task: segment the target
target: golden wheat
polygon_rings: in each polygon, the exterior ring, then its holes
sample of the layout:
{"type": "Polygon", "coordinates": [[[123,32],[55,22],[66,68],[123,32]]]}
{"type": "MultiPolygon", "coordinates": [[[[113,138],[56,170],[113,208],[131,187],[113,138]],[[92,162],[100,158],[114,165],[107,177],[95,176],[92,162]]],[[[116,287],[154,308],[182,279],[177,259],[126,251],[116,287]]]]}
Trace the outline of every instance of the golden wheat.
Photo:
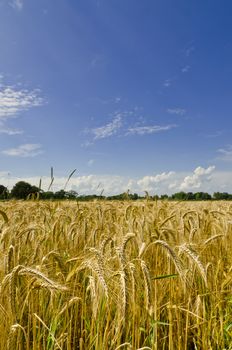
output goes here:
{"type": "Polygon", "coordinates": [[[80,349],[112,350],[121,349],[142,350],[177,349],[232,350],[232,301],[231,297],[232,285],[232,206],[230,202],[182,202],[152,201],[147,194],[147,200],[141,201],[46,202],[35,200],[2,202],[0,206],[0,288],[0,350],[52,350],[58,349],[67,350],[80,349]]]}

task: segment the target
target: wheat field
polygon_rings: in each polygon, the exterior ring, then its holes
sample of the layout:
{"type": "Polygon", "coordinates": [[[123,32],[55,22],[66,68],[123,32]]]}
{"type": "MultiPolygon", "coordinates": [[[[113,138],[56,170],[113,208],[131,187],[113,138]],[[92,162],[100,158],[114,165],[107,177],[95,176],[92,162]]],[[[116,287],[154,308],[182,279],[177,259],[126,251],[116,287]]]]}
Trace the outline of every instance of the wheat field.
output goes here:
{"type": "Polygon", "coordinates": [[[108,350],[126,349],[215,350],[232,349],[232,204],[228,202],[172,202],[148,201],[128,201],[114,202],[104,201],[86,202],[66,201],[60,202],[26,201],[12,201],[0,203],[0,234],[1,252],[0,281],[1,285],[0,300],[0,349],[17,350],[50,350],[54,349],[71,350],[108,350]]]}

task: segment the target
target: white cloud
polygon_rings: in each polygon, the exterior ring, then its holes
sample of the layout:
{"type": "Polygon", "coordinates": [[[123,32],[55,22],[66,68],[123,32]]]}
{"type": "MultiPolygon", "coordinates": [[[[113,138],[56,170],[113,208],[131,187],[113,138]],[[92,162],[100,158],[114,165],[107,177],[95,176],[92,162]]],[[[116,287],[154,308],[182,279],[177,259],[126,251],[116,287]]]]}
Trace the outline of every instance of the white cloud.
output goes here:
{"type": "MultiPolygon", "coordinates": [[[[128,183],[128,179],[120,176],[112,175],[84,175],[82,176],[73,176],[68,183],[66,190],[74,190],[81,194],[100,194],[104,189],[104,194],[116,194],[124,192],[128,189],[127,185],[128,183]]],[[[9,172],[5,171],[0,171],[0,183],[11,188],[13,187],[15,183],[22,180],[30,183],[30,184],[38,186],[40,180],[40,176],[32,177],[15,177],[11,175],[9,176],[9,172]]],[[[55,176],[52,188],[54,192],[64,188],[65,184],[67,181],[67,176],[63,176],[57,177],[55,176]]],[[[42,176],[42,189],[46,191],[48,188],[51,181],[50,176],[42,176]]]]}
{"type": "MultiPolygon", "coordinates": [[[[80,194],[100,194],[104,188],[104,194],[107,195],[118,194],[127,191],[129,188],[132,193],[144,194],[144,190],[148,191],[151,195],[156,194],[171,194],[180,190],[180,186],[189,175],[189,177],[196,175],[200,177],[201,185],[200,187],[185,188],[181,190],[194,192],[201,191],[212,193],[217,191],[232,193],[232,171],[228,171],[222,172],[214,170],[210,167],[205,169],[200,167],[198,167],[194,173],[168,172],[152,176],[146,175],[140,179],[133,177],[128,177],[113,175],[93,175],[73,176],[70,180],[66,189],[67,190],[75,190],[80,194]],[[145,178],[145,180],[138,184],[137,183],[145,178]],[[148,179],[152,177],[151,181],[148,179]]],[[[30,183],[30,184],[38,186],[40,177],[14,177],[12,173],[0,169],[0,183],[11,188],[13,187],[15,183],[22,180],[30,183]]],[[[57,191],[63,188],[67,180],[67,176],[55,177],[53,187],[53,191],[57,191]]],[[[42,179],[42,189],[47,190],[51,180],[50,176],[44,176],[42,179]]],[[[194,184],[194,180],[190,182],[194,184]]]]}
{"type": "Polygon", "coordinates": [[[9,2],[10,6],[17,10],[22,10],[23,6],[23,0],[13,0],[9,2]]]}
{"type": "Polygon", "coordinates": [[[111,137],[116,135],[118,136],[139,135],[143,135],[156,133],[169,130],[178,126],[173,124],[169,125],[140,125],[145,123],[145,118],[142,116],[137,114],[137,107],[133,110],[129,110],[121,112],[116,112],[114,113],[111,121],[104,125],[96,128],[86,129],[83,133],[92,134],[93,136],[92,140],[87,140],[82,143],[82,147],[87,147],[93,145],[95,141],[111,137]]]}
{"type": "Polygon", "coordinates": [[[182,108],[171,108],[167,109],[167,112],[170,114],[175,114],[181,116],[183,116],[186,112],[186,110],[182,108]]]}
{"type": "Polygon", "coordinates": [[[168,185],[168,189],[172,190],[175,189],[176,189],[177,185],[178,185],[176,180],[175,182],[171,183],[168,185]]]}
{"type": "Polygon", "coordinates": [[[152,190],[155,184],[156,186],[157,184],[168,180],[176,173],[172,171],[171,171],[167,173],[165,172],[161,173],[154,176],[145,176],[137,181],[137,183],[140,189],[143,190],[152,190]]]}
{"type": "Polygon", "coordinates": [[[44,152],[42,151],[41,146],[42,145],[36,144],[24,144],[22,145],[21,145],[16,148],[7,149],[2,151],[2,154],[9,156],[18,157],[34,157],[44,152]]]}
{"type": "MultiPolygon", "coordinates": [[[[82,175],[84,176],[72,177],[70,180],[68,185],[67,190],[71,189],[76,191],[80,194],[100,194],[103,189],[105,194],[116,194],[124,192],[128,189],[127,184],[128,180],[120,176],[114,175],[82,175]]],[[[55,178],[54,181],[54,190],[62,189],[67,179],[64,177],[55,178]]],[[[45,189],[48,185],[50,181],[49,177],[45,178],[44,177],[42,182],[45,189]]]]}
{"type": "Polygon", "coordinates": [[[176,125],[167,125],[163,126],[157,125],[153,125],[151,126],[144,126],[132,127],[128,128],[126,135],[140,135],[151,134],[169,130],[176,127],[176,125]]]}
{"type": "MultiPolygon", "coordinates": [[[[22,134],[23,130],[8,127],[6,124],[7,120],[11,118],[15,118],[19,116],[23,111],[27,111],[32,108],[40,106],[44,103],[44,99],[40,95],[40,90],[30,90],[17,88],[13,86],[5,85],[4,83],[0,85],[0,134],[6,134],[11,136],[14,135],[22,134]]],[[[4,79],[4,75],[0,75],[0,79],[4,79]]],[[[20,84],[17,85],[20,86],[20,84]]]]}
{"type": "Polygon", "coordinates": [[[92,130],[88,131],[94,135],[94,140],[104,139],[116,134],[118,130],[122,127],[122,117],[120,113],[118,113],[111,122],[106,124],[106,125],[96,128],[90,129],[92,130]]]}
{"type": "Polygon", "coordinates": [[[199,166],[194,170],[194,174],[196,174],[198,176],[202,176],[211,174],[214,171],[215,167],[216,166],[210,166],[207,168],[206,169],[200,166],[199,166]]]}
{"type": "Polygon", "coordinates": [[[217,150],[217,152],[221,155],[217,158],[220,160],[227,161],[232,161],[232,145],[230,145],[226,148],[222,148],[217,150]]]}
{"type": "MultiPolygon", "coordinates": [[[[132,192],[136,192],[144,195],[144,190],[152,192],[152,191],[163,193],[166,191],[165,186],[167,187],[168,177],[171,177],[172,172],[170,172],[170,175],[166,174],[166,181],[165,178],[165,173],[157,175],[156,181],[152,183],[150,187],[141,185],[143,184],[138,185],[138,179],[114,175],[87,175],[72,177],[69,182],[66,190],[74,190],[83,195],[92,194],[100,194],[104,190],[104,195],[112,195],[122,193],[127,191],[128,189],[132,192]],[[156,186],[159,186],[159,192],[156,187],[156,186]]],[[[22,180],[30,183],[30,184],[38,186],[40,177],[29,177],[23,178],[17,177],[7,176],[7,172],[2,172],[2,176],[0,172],[0,183],[6,186],[9,184],[9,188],[13,187],[15,183],[22,180]]],[[[64,176],[60,177],[55,176],[53,186],[53,191],[57,191],[63,188],[68,178],[64,176]]],[[[48,176],[44,176],[42,179],[42,189],[47,190],[52,179],[48,176]]]]}
{"type": "Polygon", "coordinates": [[[33,107],[36,107],[42,105],[44,101],[39,95],[39,90],[34,90],[30,91],[25,89],[20,90],[10,86],[5,86],[0,92],[0,119],[5,120],[12,117],[16,117],[20,112],[26,111],[33,107]]]}
{"type": "Polygon", "coordinates": [[[210,181],[213,178],[210,176],[215,169],[215,166],[210,166],[206,169],[200,166],[195,169],[193,174],[191,175],[186,176],[181,184],[180,183],[179,189],[182,190],[189,190],[198,189],[202,186],[204,182],[210,181]]]}

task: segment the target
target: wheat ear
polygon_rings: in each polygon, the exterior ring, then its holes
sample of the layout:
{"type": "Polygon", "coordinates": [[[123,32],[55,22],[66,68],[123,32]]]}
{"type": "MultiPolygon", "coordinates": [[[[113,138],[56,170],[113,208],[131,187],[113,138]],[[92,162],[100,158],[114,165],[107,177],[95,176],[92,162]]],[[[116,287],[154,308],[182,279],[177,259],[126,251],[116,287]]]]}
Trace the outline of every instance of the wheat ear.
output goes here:
{"type": "Polygon", "coordinates": [[[102,285],[106,298],[108,298],[108,287],[105,280],[104,273],[104,262],[101,254],[97,249],[93,248],[89,248],[89,251],[93,253],[95,255],[97,264],[96,265],[95,269],[97,273],[101,285],[102,285]]]}
{"type": "Polygon", "coordinates": [[[185,244],[181,245],[179,248],[180,253],[181,252],[183,252],[194,262],[198,269],[204,281],[206,286],[207,286],[207,274],[205,269],[199,257],[195,251],[190,247],[189,247],[185,244]]]}

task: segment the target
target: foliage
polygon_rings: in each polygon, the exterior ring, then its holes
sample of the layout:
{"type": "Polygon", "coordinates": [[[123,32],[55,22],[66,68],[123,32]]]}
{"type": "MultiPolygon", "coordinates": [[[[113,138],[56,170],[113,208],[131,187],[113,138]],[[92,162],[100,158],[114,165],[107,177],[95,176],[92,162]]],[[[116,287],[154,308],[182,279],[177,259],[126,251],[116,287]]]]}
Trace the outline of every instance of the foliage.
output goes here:
{"type": "Polygon", "coordinates": [[[227,192],[220,193],[222,192],[216,192],[213,194],[213,198],[216,200],[232,200],[232,194],[228,194],[227,192]]]}
{"type": "Polygon", "coordinates": [[[11,198],[20,199],[25,199],[31,194],[32,194],[36,193],[40,191],[38,187],[30,185],[29,183],[22,181],[18,181],[12,189],[10,194],[11,198]]]}
{"type": "Polygon", "coordinates": [[[6,199],[8,196],[8,191],[6,187],[2,185],[0,185],[0,199],[6,199]]]}

